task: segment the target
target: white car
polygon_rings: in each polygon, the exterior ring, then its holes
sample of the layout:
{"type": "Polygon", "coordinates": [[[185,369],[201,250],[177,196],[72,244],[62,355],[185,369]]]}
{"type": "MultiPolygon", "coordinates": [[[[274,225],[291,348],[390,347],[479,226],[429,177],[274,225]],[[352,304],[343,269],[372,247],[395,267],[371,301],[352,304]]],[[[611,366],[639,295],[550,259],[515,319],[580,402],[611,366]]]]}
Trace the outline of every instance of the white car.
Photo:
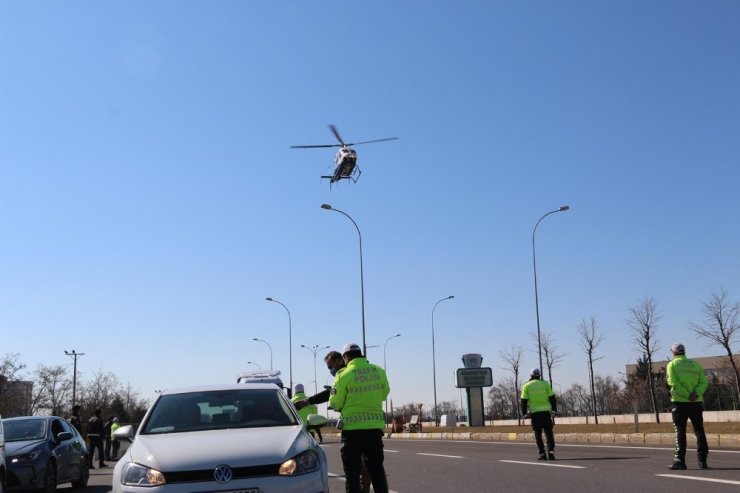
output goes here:
{"type": "Polygon", "coordinates": [[[280,389],[272,384],[235,384],[194,387],[162,391],[147,413],[134,437],[132,426],[122,426],[113,435],[119,439],[134,439],[114,468],[112,483],[112,493],[266,493],[277,492],[316,493],[329,491],[326,454],[304,428],[294,407],[280,389]]]}

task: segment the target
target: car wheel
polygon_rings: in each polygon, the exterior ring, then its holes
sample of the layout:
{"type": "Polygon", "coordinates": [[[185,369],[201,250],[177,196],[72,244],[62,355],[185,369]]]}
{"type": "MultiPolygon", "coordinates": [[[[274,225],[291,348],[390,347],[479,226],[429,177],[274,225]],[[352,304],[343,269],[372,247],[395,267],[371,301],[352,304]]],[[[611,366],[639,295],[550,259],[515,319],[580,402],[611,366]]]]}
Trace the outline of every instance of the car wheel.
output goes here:
{"type": "Polygon", "coordinates": [[[83,457],[80,464],[80,469],[78,479],[75,481],[70,482],[74,488],[83,488],[87,486],[89,478],[89,466],[87,462],[87,459],[83,457]]]}
{"type": "Polygon", "coordinates": [[[57,485],[57,475],[56,464],[53,462],[49,462],[46,467],[46,473],[44,479],[44,483],[43,487],[41,491],[44,493],[54,493],[57,485]]]}

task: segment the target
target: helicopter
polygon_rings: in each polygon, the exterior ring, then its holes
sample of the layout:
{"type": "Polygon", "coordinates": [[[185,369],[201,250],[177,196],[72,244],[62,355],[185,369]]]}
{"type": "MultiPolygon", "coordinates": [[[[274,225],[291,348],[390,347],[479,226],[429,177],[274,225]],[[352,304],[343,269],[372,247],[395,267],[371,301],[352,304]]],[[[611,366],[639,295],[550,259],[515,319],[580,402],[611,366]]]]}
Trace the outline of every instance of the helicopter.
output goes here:
{"type": "Polygon", "coordinates": [[[331,131],[339,142],[339,144],[313,145],[295,145],[290,148],[318,148],[339,147],[334,160],[334,167],[333,174],[321,176],[321,179],[330,179],[330,185],[344,179],[352,180],[352,182],[356,182],[361,174],[361,170],[357,165],[357,152],[349,146],[371,143],[395,140],[399,139],[396,137],[351,143],[345,143],[341,137],[335,125],[328,125],[331,131]]]}

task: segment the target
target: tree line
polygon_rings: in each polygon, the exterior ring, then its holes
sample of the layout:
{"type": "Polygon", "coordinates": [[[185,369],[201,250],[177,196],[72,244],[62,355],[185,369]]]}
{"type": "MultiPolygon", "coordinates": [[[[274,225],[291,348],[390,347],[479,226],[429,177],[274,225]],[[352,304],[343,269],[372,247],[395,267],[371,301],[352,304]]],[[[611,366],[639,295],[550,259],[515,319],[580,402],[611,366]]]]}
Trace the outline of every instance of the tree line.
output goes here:
{"type": "MultiPolygon", "coordinates": [[[[72,414],[73,377],[68,368],[62,365],[40,365],[30,373],[18,353],[9,353],[0,358],[0,414],[4,417],[31,415],[53,415],[68,418],[72,414]]],[[[112,373],[99,370],[86,379],[78,372],[75,390],[75,400],[81,407],[81,416],[84,421],[93,415],[96,409],[101,409],[104,417],[115,416],[123,423],[140,422],[150,403],[128,384],[125,385],[112,373]]]]}

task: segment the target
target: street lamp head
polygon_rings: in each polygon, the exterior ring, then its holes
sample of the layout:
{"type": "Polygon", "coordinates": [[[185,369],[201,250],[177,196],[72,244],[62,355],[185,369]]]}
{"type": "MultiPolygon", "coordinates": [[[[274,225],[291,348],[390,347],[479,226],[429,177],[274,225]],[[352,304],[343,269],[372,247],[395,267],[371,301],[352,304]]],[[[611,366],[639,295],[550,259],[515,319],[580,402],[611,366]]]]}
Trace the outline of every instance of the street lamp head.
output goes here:
{"type": "Polygon", "coordinates": [[[302,344],[300,347],[308,348],[308,347],[302,344]]]}
{"type": "Polygon", "coordinates": [[[267,297],[266,300],[269,301],[274,301],[273,298],[269,297],[267,297]]]}
{"type": "Polygon", "coordinates": [[[559,207],[559,211],[566,211],[570,209],[571,208],[567,205],[566,205],[559,207]]]}
{"type": "Polygon", "coordinates": [[[324,209],[328,210],[332,210],[332,206],[329,204],[323,203],[325,204],[321,204],[321,208],[324,209]]]}
{"type": "Polygon", "coordinates": [[[448,299],[453,299],[454,297],[454,295],[450,295],[449,297],[448,295],[448,299]]]}

